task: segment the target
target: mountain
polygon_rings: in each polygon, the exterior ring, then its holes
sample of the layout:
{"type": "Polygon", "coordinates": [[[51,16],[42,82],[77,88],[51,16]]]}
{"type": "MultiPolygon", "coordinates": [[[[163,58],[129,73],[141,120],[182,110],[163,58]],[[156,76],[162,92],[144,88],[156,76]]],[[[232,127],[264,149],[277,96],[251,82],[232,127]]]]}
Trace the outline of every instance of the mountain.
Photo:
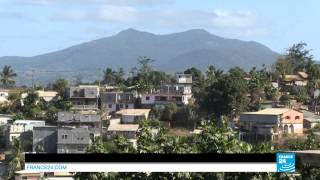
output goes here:
{"type": "Polygon", "coordinates": [[[229,39],[216,36],[202,29],[194,29],[183,32],[164,35],[157,35],[132,29],[127,29],[113,36],[92,41],[74,46],[58,51],[31,57],[19,57],[13,56],[0,58],[0,67],[7,65],[11,65],[19,74],[18,84],[30,84],[33,73],[35,82],[44,84],[52,81],[58,77],[63,77],[73,81],[80,79],[87,81],[95,80],[102,76],[98,69],[104,69],[108,67],[117,69],[121,67],[128,71],[133,67],[137,66],[137,58],[141,56],[146,56],[155,60],[154,67],[160,70],[172,73],[178,71],[182,71],[190,67],[195,67],[205,71],[209,64],[225,70],[235,66],[239,66],[243,68],[248,69],[254,66],[260,67],[262,64],[271,65],[279,55],[265,46],[256,42],[249,42],[233,39],[229,39]]]}

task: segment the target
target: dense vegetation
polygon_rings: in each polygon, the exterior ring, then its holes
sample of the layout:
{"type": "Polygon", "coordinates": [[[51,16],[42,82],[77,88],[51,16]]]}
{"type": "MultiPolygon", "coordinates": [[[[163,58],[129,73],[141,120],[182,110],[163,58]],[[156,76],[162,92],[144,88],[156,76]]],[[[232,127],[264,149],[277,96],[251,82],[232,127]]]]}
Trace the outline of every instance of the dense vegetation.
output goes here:
{"type": "MultiPolygon", "coordinates": [[[[121,136],[110,142],[104,142],[100,139],[96,139],[94,143],[87,149],[88,153],[263,153],[276,151],[275,146],[269,143],[251,145],[238,139],[238,135],[229,125],[232,119],[238,117],[240,112],[247,111],[255,111],[261,109],[261,103],[265,100],[279,101],[286,106],[292,98],[306,105],[311,105],[318,101],[313,95],[314,91],[319,88],[318,79],[320,79],[320,66],[316,64],[305,43],[301,43],[291,46],[286,53],[271,67],[253,68],[248,72],[238,67],[231,68],[227,73],[211,65],[205,73],[195,68],[189,68],[183,72],[193,75],[193,92],[194,102],[184,107],[179,107],[174,104],[169,104],[164,107],[153,107],[151,116],[154,120],[141,123],[138,135],[137,146],[133,147],[129,140],[121,136]],[[302,70],[309,74],[307,87],[301,87],[295,86],[286,93],[282,93],[272,85],[272,82],[281,82],[286,74],[294,74],[302,70]],[[202,131],[201,133],[187,136],[173,136],[163,127],[159,121],[169,121],[174,125],[188,129],[199,127],[202,131]]],[[[21,106],[20,94],[10,94],[11,105],[1,107],[0,112],[15,114],[17,119],[25,118],[44,119],[51,123],[55,123],[56,113],[60,110],[68,110],[72,106],[64,94],[68,81],[59,78],[54,84],[48,85],[48,89],[57,90],[61,98],[46,104],[35,92],[36,87],[27,90],[28,95],[23,101],[25,105],[21,106]]],[[[174,82],[174,78],[169,74],[153,69],[152,64],[153,60],[147,57],[141,57],[138,61],[138,67],[134,68],[126,77],[123,69],[115,70],[108,68],[104,71],[104,78],[95,82],[118,87],[125,92],[133,89],[140,93],[159,88],[161,83],[174,82]]],[[[294,174],[257,173],[135,173],[76,173],[76,179],[288,179],[293,178],[294,174]]],[[[291,147],[295,150],[319,149],[312,131],[305,140],[292,143],[291,147]]],[[[318,170],[305,166],[300,166],[301,176],[294,178],[299,179],[311,178],[317,179],[319,175],[318,170]],[[311,172],[315,174],[307,174],[311,172]]],[[[13,84],[12,77],[17,75],[6,66],[3,72],[10,72],[11,76],[0,75],[5,80],[1,81],[4,86],[13,84]]],[[[19,169],[20,155],[20,147],[17,143],[12,161],[15,169],[19,169]]]]}

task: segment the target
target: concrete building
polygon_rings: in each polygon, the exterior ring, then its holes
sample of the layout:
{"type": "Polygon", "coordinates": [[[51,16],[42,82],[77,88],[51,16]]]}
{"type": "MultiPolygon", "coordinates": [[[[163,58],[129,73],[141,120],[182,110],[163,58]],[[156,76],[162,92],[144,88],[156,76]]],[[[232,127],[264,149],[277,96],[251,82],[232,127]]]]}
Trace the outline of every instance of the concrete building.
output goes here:
{"type": "Polygon", "coordinates": [[[104,92],[102,93],[101,94],[101,109],[104,109],[112,113],[113,113],[122,109],[134,109],[135,99],[135,94],[130,92],[104,92]]]}
{"type": "Polygon", "coordinates": [[[291,109],[281,108],[269,108],[256,112],[249,112],[241,113],[239,122],[240,128],[242,135],[247,136],[255,136],[257,140],[261,139],[266,140],[277,140],[283,136],[290,134],[301,135],[303,134],[303,113],[291,109]]]}
{"type": "Polygon", "coordinates": [[[4,91],[1,92],[0,90],[0,104],[4,103],[8,103],[9,102],[8,97],[9,97],[9,93],[7,92],[2,92],[4,91]]]}
{"type": "Polygon", "coordinates": [[[285,77],[283,79],[283,83],[286,85],[290,86],[294,85],[301,86],[306,86],[308,82],[308,74],[304,72],[297,72],[296,74],[292,75],[285,75],[285,77]]]}
{"type": "Polygon", "coordinates": [[[311,129],[315,127],[316,125],[320,124],[320,116],[315,114],[315,113],[308,111],[304,110],[302,111],[304,114],[304,128],[307,129],[311,129]]]}
{"type": "Polygon", "coordinates": [[[39,127],[34,127],[33,130],[33,152],[38,152],[53,153],[57,153],[57,135],[58,127],[56,126],[43,126],[39,127]]]}
{"type": "Polygon", "coordinates": [[[144,105],[164,105],[170,103],[174,103],[180,106],[190,104],[190,103],[192,96],[192,76],[188,74],[176,74],[176,83],[165,84],[161,85],[160,89],[155,91],[143,94],[142,93],[141,100],[141,104],[144,105]]]}
{"type": "Polygon", "coordinates": [[[192,84],[192,76],[191,74],[177,73],[175,75],[176,81],[177,83],[182,84],[192,84]]]}
{"type": "Polygon", "coordinates": [[[70,87],[67,91],[67,95],[70,101],[72,102],[73,106],[72,108],[76,110],[94,110],[98,109],[98,104],[100,94],[99,87],[97,86],[79,85],[81,86],[74,87],[70,87]]]}
{"type": "Polygon", "coordinates": [[[45,121],[31,120],[15,120],[11,126],[10,124],[9,133],[9,141],[10,143],[16,138],[20,138],[18,137],[25,139],[25,138],[30,139],[28,138],[32,139],[32,135],[33,129],[34,127],[45,126],[45,121]]]}
{"type": "Polygon", "coordinates": [[[0,126],[7,125],[8,123],[8,122],[12,121],[14,116],[13,115],[5,114],[0,114],[0,126]]]}
{"type": "Polygon", "coordinates": [[[35,91],[38,93],[39,97],[43,99],[44,101],[49,102],[53,100],[58,97],[58,92],[54,91],[48,91],[38,90],[40,91],[35,91]]]}
{"type": "Polygon", "coordinates": [[[148,119],[149,115],[150,109],[124,109],[117,112],[116,111],[116,115],[120,117],[120,122],[123,124],[135,124],[141,121],[146,120],[148,119]]]}
{"type": "MultiPolygon", "coordinates": [[[[58,98],[58,92],[54,91],[50,91],[38,90],[39,91],[35,91],[38,95],[40,99],[42,99],[46,102],[48,103],[49,102],[57,98],[58,98]]],[[[28,93],[22,93],[21,96],[21,104],[24,105],[24,100],[28,95],[28,93]]]]}
{"type": "Polygon", "coordinates": [[[58,118],[57,122],[59,127],[64,126],[78,126],[76,127],[83,126],[87,126],[91,128],[100,128],[102,127],[102,123],[101,116],[96,113],[98,112],[92,111],[80,111],[76,112],[66,111],[61,111],[63,112],[58,112],[58,118]]]}
{"type": "Polygon", "coordinates": [[[121,124],[120,119],[112,119],[111,121],[110,119],[110,124],[108,128],[106,133],[106,137],[108,140],[112,140],[113,139],[117,136],[123,136],[129,139],[136,139],[137,134],[139,127],[139,125],[137,124],[121,124]]]}
{"type": "Polygon", "coordinates": [[[59,127],[58,131],[57,142],[57,153],[84,153],[86,152],[86,148],[92,143],[94,139],[101,136],[101,130],[97,128],[90,128],[86,126],[82,126],[84,127],[59,127]]]}

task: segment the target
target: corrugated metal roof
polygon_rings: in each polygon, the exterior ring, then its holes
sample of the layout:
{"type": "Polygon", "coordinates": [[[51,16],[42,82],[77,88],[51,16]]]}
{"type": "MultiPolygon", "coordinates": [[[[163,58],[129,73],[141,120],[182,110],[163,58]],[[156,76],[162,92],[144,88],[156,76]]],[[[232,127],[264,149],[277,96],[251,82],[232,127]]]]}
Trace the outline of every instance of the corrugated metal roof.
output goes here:
{"type": "Polygon", "coordinates": [[[140,116],[145,115],[145,114],[150,112],[150,109],[123,109],[117,112],[116,113],[116,114],[125,115],[140,116]]]}
{"type": "Polygon", "coordinates": [[[255,112],[245,112],[241,114],[250,114],[265,115],[279,115],[292,110],[293,109],[281,108],[269,108],[255,112]]]}

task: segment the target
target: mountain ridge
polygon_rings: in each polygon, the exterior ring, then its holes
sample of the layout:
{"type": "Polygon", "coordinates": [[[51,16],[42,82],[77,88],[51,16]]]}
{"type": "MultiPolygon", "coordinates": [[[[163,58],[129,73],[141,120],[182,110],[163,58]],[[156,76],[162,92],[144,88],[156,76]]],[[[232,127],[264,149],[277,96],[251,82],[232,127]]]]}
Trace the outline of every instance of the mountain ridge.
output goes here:
{"type": "MultiPolygon", "coordinates": [[[[155,68],[171,73],[177,71],[181,71],[186,68],[194,66],[205,71],[207,66],[214,65],[225,70],[234,66],[239,66],[245,69],[249,69],[255,66],[261,66],[262,64],[271,65],[277,58],[280,55],[264,45],[254,41],[245,41],[225,38],[214,35],[203,29],[193,29],[176,33],[159,35],[130,28],[111,36],[98,39],[72,46],[64,49],[29,57],[11,56],[0,57],[0,66],[7,65],[11,65],[16,71],[29,74],[32,69],[40,70],[44,72],[48,71],[65,72],[67,73],[43,73],[37,75],[37,83],[41,84],[50,82],[59,77],[62,77],[73,81],[81,76],[84,81],[91,81],[102,77],[97,74],[97,69],[104,69],[108,67],[116,69],[122,67],[128,72],[131,68],[136,66],[138,57],[142,56],[146,56],[156,60],[154,64],[155,68]],[[88,71],[80,71],[85,68],[88,71]]],[[[25,75],[20,76],[18,72],[18,84],[29,82],[25,75]]]]}

